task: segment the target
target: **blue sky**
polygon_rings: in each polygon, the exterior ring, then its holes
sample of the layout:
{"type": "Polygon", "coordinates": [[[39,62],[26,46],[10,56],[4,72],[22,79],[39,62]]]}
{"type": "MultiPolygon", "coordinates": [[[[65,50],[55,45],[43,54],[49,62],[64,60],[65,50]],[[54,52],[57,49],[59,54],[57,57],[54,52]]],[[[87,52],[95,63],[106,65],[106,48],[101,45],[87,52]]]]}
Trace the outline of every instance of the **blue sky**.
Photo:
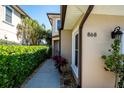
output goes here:
{"type": "Polygon", "coordinates": [[[51,27],[50,23],[46,14],[49,13],[60,13],[60,6],[54,5],[20,5],[20,6],[31,18],[36,20],[41,24],[45,24],[45,25],[47,29],[51,29],[51,27]]]}

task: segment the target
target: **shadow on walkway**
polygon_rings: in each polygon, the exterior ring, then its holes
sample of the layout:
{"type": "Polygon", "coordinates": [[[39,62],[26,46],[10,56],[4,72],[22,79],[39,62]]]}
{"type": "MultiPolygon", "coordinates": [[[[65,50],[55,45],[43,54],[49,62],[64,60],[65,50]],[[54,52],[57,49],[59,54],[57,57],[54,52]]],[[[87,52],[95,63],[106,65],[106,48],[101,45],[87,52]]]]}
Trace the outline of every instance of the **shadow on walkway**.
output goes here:
{"type": "Polygon", "coordinates": [[[44,64],[40,66],[36,72],[36,73],[33,74],[28,81],[25,82],[22,86],[22,88],[59,88],[60,86],[60,75],[58,71],[55,67],[54,65],[54,61],[51,59],[47,59],[49,60],[45,60],[47,61],[43,63],[44,64]]]}

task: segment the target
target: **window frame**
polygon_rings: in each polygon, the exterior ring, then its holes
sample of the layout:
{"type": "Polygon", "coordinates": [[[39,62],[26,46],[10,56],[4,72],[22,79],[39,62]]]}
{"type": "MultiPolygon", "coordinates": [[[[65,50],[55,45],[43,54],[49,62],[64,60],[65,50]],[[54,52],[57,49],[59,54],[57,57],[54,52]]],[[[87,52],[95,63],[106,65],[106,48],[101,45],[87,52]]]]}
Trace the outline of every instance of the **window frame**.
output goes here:
{"type": "Polygon", "coordinates": [[[121,54],[124,54],[124,30],[122,30],[122,34],[123,33],[121,37],[121,44],[120,48],[121,54]]]}
{"type": "Polygon", "coordinates": [[[55,24],[55,28],[54,32],[58,32],[57,23],[58,20],[61,20],[59,19],[56,19],[55,24]]]}
{"type": "Polygon", "coordinates": [[[61,20],[59,18],[57,21],[56,27],[57,25],[57,30],[59,30],[61,25],[61,20]],[[59,22],[59,27],[58,25],[59,22]]]}
{"type": "Polygon", "coordinates": [[[78,78],[78,75],[79,71],[78,73],[79,67],[79,32],[80,31],[76,30],[74,32],[73,30],[72,37],[72,64],[71,65],[72,69],[74,72],[77,78],[78,78]],[[75,44],[76,35],[78,35],[78,62],[76,67],[75,62],[75,57],[76,53],[75,55],[76,51],[75,44]]]}
{"type": "Polygon", "coordinates": [[[3,21],[8,24],[14,26],[12,25],[13,23],[13,13],[14,11],[12,7],[8,5],[5,5],[4,8],[4,19],[3,17],[4,20],[3,21]],[[12,12],[12,18],[11,16],[12,20],[11,18],[12,22],[10,22],[6,21],[6,7],[10,9],[12,12]]]}
{"type": "Polygon", "coordinates": [[[79,34],[77,32],[75,36],[74,39],[75,37],[75,43],[74,41],[75,47],[74,49],[75,55],[74,54],[75,59],[75,66],[78,67],[79,59],[79,34]],[[77,39],[77,40],[76,41],[76,39],[77,39]]]}

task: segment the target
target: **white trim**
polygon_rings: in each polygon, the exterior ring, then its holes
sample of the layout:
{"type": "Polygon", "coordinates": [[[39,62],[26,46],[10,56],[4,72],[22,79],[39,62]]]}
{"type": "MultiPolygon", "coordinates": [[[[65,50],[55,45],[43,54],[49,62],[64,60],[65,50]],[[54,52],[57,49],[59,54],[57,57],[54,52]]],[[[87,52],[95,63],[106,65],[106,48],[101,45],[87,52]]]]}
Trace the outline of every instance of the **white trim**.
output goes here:
{"type": "Polygon", "coordinates": [[[57,27],[57,18],[55,21],[55,32],[58,32],[57,27]]]}
{"type": "MultiPolygon", "coordinates": [[[[124,55],[124,30],[123,29],[119,30],[122,32],[121,40],[120,47],[120,53],[124,55]]],[[[124,63],[124,61],[122,61],[122,66],[124,63]]]]}
{"type": "Polygon", "coordinates": [[[121,42],[121,49],[120,47],[121,51],[121,54],[124,54],[124,30],[121,30],[123,34],[122,33],[121,42]]]}
{"type": "Polygon", "coordinates": [[[78,30],[74,30],[76,31],[73,31],[72,36],[72,64],[71,65],[72,69],[74,72],[77,78],[78,78],[78,68],[79,67],[75,66],[75,37],[78,33],[79,34],[78,30]]]}

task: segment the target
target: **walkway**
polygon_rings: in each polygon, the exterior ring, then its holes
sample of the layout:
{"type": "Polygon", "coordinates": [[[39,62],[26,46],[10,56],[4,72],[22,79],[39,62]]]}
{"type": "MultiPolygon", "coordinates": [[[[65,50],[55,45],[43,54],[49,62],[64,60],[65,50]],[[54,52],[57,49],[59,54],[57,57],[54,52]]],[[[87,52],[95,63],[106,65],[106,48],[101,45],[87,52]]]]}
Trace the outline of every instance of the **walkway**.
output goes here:
{"type": "Polygon", "coordinates": [[[54,65],[54,63],[52,59],[48,59],[50,60],[46,60],[46,62],[41,65],[41,67],[35,72],[37,73],[34,73],[30,80],[27,81],[27,83],[22,85],[23,88],[59,88],[60,86],[60,76],[57,70],[54,65]]]}

